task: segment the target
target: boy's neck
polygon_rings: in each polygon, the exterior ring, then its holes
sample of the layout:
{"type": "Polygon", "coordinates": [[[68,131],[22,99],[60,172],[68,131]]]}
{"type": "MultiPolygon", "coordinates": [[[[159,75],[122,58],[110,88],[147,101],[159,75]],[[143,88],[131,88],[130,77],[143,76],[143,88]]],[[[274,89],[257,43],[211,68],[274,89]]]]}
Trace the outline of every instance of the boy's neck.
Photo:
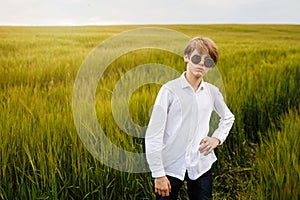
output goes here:
{"type": "Polygon", "coordinates": [[[186,72],[185,75],[186,79],[192,87],[194,90],[195,91],[197,91],[202,81],[202,77],[197,77],[193,76],[190,74],[186,72]]]}

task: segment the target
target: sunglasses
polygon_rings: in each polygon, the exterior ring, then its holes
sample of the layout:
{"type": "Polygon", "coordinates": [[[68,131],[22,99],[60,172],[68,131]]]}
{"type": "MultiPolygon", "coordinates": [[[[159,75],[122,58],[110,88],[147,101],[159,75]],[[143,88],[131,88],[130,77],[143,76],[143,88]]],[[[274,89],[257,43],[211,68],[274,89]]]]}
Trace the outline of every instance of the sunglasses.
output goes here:
{"type": "MultiPolygon", "coordinates": [[[[208,68],[213,68],[215,65],[215,63],[211,57],[205,57],[204,62],[204,66],[208,68]]],[[[200,63],[202,59],[203,58],[199,55],[193,55],[190,60],[191,60],[192,63],[196,65],[200,63]]]]}

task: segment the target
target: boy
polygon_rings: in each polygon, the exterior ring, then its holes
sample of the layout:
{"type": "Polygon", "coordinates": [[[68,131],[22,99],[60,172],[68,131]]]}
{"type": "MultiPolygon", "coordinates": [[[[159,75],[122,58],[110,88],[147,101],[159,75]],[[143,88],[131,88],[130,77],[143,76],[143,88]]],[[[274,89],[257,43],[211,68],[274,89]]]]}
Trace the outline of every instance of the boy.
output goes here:
{"type": "Polygon", "coordinates": [[[234,116],[228,108],[218,88],[208,83],[203,80],[204,75],[213,67],[218,63],[218,49],[215,43],[209,38],[195,37],[188,42],[184,50],[184,60],[186,64],[186,71],[178,78],[168,82],[162,86],[157,96],[147,130],[145,139],[147,160],[154,179],[154,187],[157,199],[177,199],[178,193],[184,181],[187,181],[188,195],[191,200],[206,199],[212,199],[212,177],[211,166],[217,159],[213,151],[217,146],[222,144],[226,138],[234,122],[234,116]],[[211,137],[207,135],[209,131],[209,122],[213,109],[219,115],[220,119],[218,128],[214,132],[211,137]]]}

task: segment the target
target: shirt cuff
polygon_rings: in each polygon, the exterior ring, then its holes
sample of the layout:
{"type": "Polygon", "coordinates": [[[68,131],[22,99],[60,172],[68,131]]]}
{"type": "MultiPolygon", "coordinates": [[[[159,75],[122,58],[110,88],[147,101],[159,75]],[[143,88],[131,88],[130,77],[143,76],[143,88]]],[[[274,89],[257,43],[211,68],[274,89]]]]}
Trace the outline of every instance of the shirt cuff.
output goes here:
{"type": "Polygon", "coordinates": [[[219,145],[222,145],[225,139],[219,136],[220,134],[219,135],[216,131],[211,137],[217,138],[220,142],[219,145]]]}
{"type": "Polygon", "coordinates": [[[153,178],[157,178],[162,177],[166,175],[164,169],[160,169],[158,170],[153,170],[152,172],[152,176],[153,178]]]}

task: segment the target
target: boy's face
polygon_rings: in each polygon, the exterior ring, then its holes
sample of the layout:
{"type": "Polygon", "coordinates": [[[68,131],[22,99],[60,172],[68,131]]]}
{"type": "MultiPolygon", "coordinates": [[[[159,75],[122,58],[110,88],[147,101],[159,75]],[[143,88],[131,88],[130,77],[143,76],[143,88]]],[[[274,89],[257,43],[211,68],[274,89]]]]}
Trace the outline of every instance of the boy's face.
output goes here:
{"type": "Polygon", "coordinates": [[[201,54],[196,50],[194,50],[191,54],[190,56],[186,55],[184,56],[184,60],[187,64],[187,73],[189,73],[197,78],[201,78],[205,76],[205,74],[212,68],[205,67],[204,62],[205,58],[209,57],[209,55],[205,53],[206,54],[201,54]],[[196,59],[196,63],[195,61],[194,59],[196,59]],[[197,63],[199,64],[194,64],[197,63]],[[199,61],[200,59],[200,63],[199,61]]]}

